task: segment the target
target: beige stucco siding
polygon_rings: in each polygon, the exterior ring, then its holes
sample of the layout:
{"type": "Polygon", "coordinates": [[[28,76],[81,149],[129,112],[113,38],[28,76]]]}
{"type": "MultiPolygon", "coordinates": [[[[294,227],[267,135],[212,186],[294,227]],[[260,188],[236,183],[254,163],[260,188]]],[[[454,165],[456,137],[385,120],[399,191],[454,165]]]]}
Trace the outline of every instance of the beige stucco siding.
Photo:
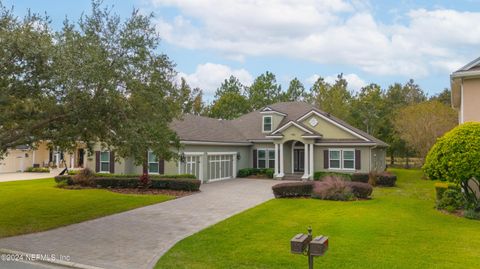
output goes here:
{"type": "Polygon", "coordinates": [[[374,148],[376,149],[372,149],[371,160],[372,165],[371,170],[372,171],[381,172],[385,170],[386,168],[386,149],[384,148],[374,148]]]}
{"type": "Polygon", "coordinates": [[[304,120],[302,123],[312,129],[323,135],[323,138],[342,139],[347,139],[358,138],[350,133],[327,121],[316,115],[312,115],[304,120]],[[313,126],[309,123],[312,118],[315,118],[318,122],[316,126],[313,126]]]}
{"type": "Polygon", "coordinates": [[[474,121],[480,121],[480,78],[474,79],[465,79],[463,82],[463,108],[462,106],[463,112],[463,122],[474,121]]]}

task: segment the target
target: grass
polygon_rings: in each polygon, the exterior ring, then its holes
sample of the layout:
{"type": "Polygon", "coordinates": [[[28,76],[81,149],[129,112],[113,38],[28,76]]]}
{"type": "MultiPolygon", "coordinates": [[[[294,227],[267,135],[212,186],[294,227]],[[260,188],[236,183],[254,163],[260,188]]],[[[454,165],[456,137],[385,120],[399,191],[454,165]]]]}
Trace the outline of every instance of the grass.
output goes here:
{"type": "Polygon", "coordinates": [[[17,181],[0,183],[0,209],[2,213],[0,215],[0,238],[10,236],[41,231],[84,221],[132,209],[173,199],[175,197],[164,195],[128,195],[115,193],[105,190],[93,189],[71,190],[57,188],[53,179],[38,179],[40,180],[17,181]]]}
{"type": "Polygon", "coordinates": [[[315,268],[476,268],[480,265],[478,250],[480,243],[480,222],[441,213],[434,209],[434,182],[420,179],[422,174],[419,170],[391,169],[398,177],[397,187],[389,188],[374,188],[374,199],[366,201],[344,202],[326,201],[310,199],[280,199],[272,200],[206,229],[179,242],[159,260],[155,268],[307,268],[307,260],[306,256],[290,254],[289,241],[295,234],[306,231],[307,226],[312,226],[314,235],[329,235],[329,249],[324,257],[316,258],[315,268]]]}

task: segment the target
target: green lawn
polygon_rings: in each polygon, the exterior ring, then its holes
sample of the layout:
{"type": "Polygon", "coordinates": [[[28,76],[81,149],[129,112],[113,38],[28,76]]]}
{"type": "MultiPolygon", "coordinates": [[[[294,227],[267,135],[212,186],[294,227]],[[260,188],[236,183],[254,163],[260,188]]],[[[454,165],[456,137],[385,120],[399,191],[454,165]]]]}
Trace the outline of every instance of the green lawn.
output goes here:
{"type": "Polygon", "coordinates": [[[272,200],[217,224],[183,240],[177,244],[159,260],[156,268],[307,268],[307,257],[300,255],[290,254],[289,241],[296,233],[306,232],[306,227],[311,225],[315,235],[329,235],[330,248],[325,257],[316,258],[315,268],[480,268],[480,222],[444,214],[434,209],[434,194],[433,181],[420,180],[422,173],[418,170],[393,170],[399,177],[397,187],[391,188],[375,188],[373,200],[366,201],[344,202],[326,201],[310,199],[280,199],[272,200]]]}
{"type": "Polygon", "coordinates": [[[114,193],[109,191],[94,189],[72,190],[56,188],[56,184],[53,179],[38,179],[40,180],[17,181],[0,183],[0,238],[15,235],[41,231],[108,215],[168,200],[175,197],[163,195],[129,195],[114,193]]]}

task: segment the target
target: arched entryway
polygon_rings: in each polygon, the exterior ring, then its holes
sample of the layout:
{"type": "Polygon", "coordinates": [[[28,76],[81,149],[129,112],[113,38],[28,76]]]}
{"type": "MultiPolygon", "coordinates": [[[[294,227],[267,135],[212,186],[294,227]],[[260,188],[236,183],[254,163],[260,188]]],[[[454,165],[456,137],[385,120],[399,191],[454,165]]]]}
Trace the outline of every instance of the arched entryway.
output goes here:
{"type": "Polygon", "coordinates": [[[305,144],[299,141],[292,141],[292,149],[291,153],[292,169],[293,173],[304,173],[305,169],[305,144]]]}

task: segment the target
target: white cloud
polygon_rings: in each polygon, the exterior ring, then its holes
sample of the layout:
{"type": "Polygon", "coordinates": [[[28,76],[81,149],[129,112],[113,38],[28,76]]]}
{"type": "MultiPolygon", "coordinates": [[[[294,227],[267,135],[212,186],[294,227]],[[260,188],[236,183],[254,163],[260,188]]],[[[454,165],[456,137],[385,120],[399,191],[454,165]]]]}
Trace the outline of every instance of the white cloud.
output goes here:
{"type": "Polygon", "coordinates": [[[207,98],[213,96],[216,90],[221,84],[224,80],[229,78],[232,75],[238,78],[241,83],[245,85],[249,85],[252,83],[253,79],[252,75],[245,69],[232,69],[228,66],[220,64],[210,63],[205,63],[197,66],[195,72],[188,74],[181,72],[177,75],[178,80],[183,77],[192,88],[196,88],[197,87],[203,90],[207,98]]]}
{"type": "Polygon", "coordinates": [[[396,15],[401,18],[390,24],[385,24],[375,19],[368,3],[363,5],[360,1],[332,0],[253,0],[249,1],[233,0],[216,1],[212,0],[149,0],[160,10],[164,7],[173,7],[179,9],[179,15],[170,20],[157,19],[157,28],[163,39],[175,45],[193,49],[213,49],[228,58],[243,61],[245,57],[261,55],[283,56],[309,60],[324,64],[336,64],[351,65],[371,74],[412,76],[418,78],[434,72],[451,72],[476,56],[477,49],[480,44],[480,27],[475,27],[480,19],[480,13],[440,9],[433,10],[419,9],[396,15]]]}
{"type": "MultiPolygon", "coordinates": [[[[348,74],[344,74],[343,76],[346,81],[347,81],[348,85],[348,89],[357,92],[363,87],[367,85],[367,83],[356,74],[352,73],[348,74]]],[[[337,75],[333,75],[324,77],[325,81],[331,84],[335,83],[336,79],[337,79],[337,75]]],[[[305,80],[310,84],[314,84],[316,81],[320,76],[321,75],[315,74],[305,80]]]]}

